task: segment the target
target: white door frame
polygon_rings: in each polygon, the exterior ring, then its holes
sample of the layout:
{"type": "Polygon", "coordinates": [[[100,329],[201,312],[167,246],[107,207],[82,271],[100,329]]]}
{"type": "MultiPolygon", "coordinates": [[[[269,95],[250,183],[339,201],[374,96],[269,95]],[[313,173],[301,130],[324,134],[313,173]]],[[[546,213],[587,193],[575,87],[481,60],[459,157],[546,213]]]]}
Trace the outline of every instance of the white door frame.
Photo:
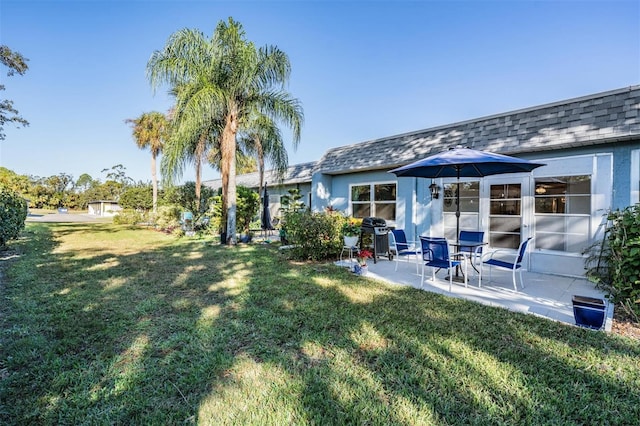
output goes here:
{"type": "Polygon", "coordinates": [[[532,191],[533,181],[530,173],[518,173],[516,174],[495,175],[485,177],[481,184],[481,204],[480,208],[481,216],[480,225],[482,230],[486,233],[490,249],[491,247],[491,235],[490,224],[491,220],[490,207],[490,189],[492,185],[516,184],[520,184],[521,191],[520,196],[520,214],[521,218],[520,229],[520,242],[533,235],[534,229],[533,201],[532,191]]]}

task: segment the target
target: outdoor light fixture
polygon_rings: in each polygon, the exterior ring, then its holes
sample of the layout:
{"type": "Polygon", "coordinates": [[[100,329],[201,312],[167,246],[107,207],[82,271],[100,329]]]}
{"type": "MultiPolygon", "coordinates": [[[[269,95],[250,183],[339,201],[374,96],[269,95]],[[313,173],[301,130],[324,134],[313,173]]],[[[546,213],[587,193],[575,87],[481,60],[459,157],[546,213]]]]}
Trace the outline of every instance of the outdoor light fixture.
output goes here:
{"type": "Polygon", "coordinates": [[[439,197],[439,188],[436,184],[436,183],[432,181],[432,183],[429,187],[431,193],[432,199],[438,199],[439,197]]]}

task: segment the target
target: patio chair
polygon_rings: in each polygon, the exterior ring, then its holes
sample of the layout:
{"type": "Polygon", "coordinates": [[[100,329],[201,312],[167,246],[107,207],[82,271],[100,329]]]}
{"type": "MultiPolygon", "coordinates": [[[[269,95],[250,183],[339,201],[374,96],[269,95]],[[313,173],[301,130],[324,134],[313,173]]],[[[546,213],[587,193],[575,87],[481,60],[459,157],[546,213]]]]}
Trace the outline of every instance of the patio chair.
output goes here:
{"type": "Polygon", "coordinates": [[[454,269],[464,263],[465,267],[464,274],[464,280],[465,288],[467,285],[467,264],[466,257],[461,253],[456,253],[450,254],[449,243],[445,238],[420,237],[423,262],[421,288],[424,283],[424,274],[425,266],[432,267],[432,281],[435,281],[436,269],[447,269],[449,272],[449,292],[451,292],[454,269]],[[452,259],[452,256],[459,256],[461,260],[452,259]]]}
{"type": "Polygon", "coordinates": [[[489,283],[491,280],[491,273],[492,267],[502,268],[511,270],[514,289],[517,292],[516,270],[520,276],[521,287],[524,288],[524,282],[522,276],[522,266],[523,260],[530,242],[535,237],[531,237],[523,241],[522,241],[515,255],[512,250],[503,249],[499,249],[486,254],[481,261],[479,280],[479,287],[481,287],[482,281],[482,270],[484,265],[489,265],[489,283]],[[498,258],[494,257],[498,254],[498,258]]]}
{"type": "Polygon", "coordinates": [[[413,256],[416,264],[416,274],[419,274],[418,265],[420,250],[420,248],[416,246],[414,242],[407,241],[405,231],[401,229],[394,229],[388,234],[389,238],[389,249],[396,261],[395,270],[396,272],[398,269],[398,265],[401,258],[405,259],[408,263],[410,261],[410,257],[413,256]]]}
{"type": "MultiPolygon", "coordinates": [[[[459,241],[466,241],[483,242],[484,238],[484,231],[467,231],[461,230],[459,236],[459,241]]],[[[458,252],[466,253],[470,259],[473,267],[476,263],[481,260],[482,254],[482,246],[479,246],[474,249],[467,247],[460,247],[458,252]]]]}

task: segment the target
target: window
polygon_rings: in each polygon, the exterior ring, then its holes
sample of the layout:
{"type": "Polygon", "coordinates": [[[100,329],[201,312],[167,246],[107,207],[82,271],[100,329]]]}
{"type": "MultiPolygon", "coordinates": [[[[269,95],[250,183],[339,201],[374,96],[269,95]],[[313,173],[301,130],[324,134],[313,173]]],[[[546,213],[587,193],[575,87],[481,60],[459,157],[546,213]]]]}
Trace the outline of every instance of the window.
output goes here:
{"type": "Polygon", "coordinates": [[[567,176],[536,178],[535,183],[535,213],[536,235],[536,248],[554,250],[577,253],[581,253],[588,245],[590,240],[591,204],[591,176],[586,175],[567,176]]]}
{"type": "Polygon", "coordinates": [[[370,217],[379,217],[389,221],[395,221],[396,215],[396,183],[371,183],[373,184],[352,185],[350,193],[351,208],[353,217],[359,218],[370,217]]]}
{"type": "MultiPolygon", "coordinates": [[[[460,212],[472,212],[477,213],[479,210],[479,181],[474,181],[472,182],[460,182],[459,186],[460,190],[460,212]]],[[[444,191],[444,206],[443,208],[445,212],[456,212],[456,203],[457,199],[456,195],[457,185],[456,183],[445,184],[444,191]]]]}
{"type": "MultiPolygon", "coordinates": [[[[465,181],[459,183],[460,193],[460,229],[476,230],[479,226],[479,199],[480,186],[479,181],[465,181]]],[[[450,183],[444,184],[443,206],[444,218],[444,227],[445,237],[455,240],[457,221],[455,214],[456,210],[456,192],[458,187],[456,183],[450,183]]]]}
{"type": "Polygon", "coordinates": [[[522,184],[511,183],[507,184],[496,184],[490,186],[489,243],[493,247],[517,249],[521,241],[522,210],[522,184]]]}

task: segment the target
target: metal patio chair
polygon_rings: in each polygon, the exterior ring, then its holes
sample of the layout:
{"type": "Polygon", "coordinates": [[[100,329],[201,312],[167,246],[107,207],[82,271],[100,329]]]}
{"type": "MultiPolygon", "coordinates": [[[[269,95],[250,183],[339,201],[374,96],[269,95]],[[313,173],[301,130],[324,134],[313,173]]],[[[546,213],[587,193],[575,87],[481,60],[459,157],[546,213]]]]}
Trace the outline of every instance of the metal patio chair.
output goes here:
{"type": "Polygon", "coordinates": [[[423,262],[421,288],[424,283],[424,274],[425,266],[432,267],[432,281],[435,281],[435,276],[436,270],[445,269],[449,270],[449,292],[451,292],[454,271],[451,269],[461,266],[463,262],[465,266],[464,275],[464,280],[465,288],[467,285],[467,264],[466,257],[461,253],[456,253],[450,254],[449,244],[447,240],[443,238],[420,237],[423,262]],[[455,256],[460,256],[460,260],[451,258],[455,256]]]}
{"type": "Polygon", "coordinates": [[[484,265],[489,265],[489,283],[491,280],[491,271],[492,267],[496,267],[511,270],[514,289],[517,292],[516,270],[520,277],[521,287],[524,288],[524,282],[522,276],[522,268],[523,260],[530,242],[535,237],[531,237],[523,241],[522,241],[515,255],[512,250],[503,249],[499,249],[486,254],[481,262],[480,268],[479,287],[481,287],[482,281],[482,270],[484,265]],[[499,254],[498,258],[494,257],[499,254]]]}
{"type": "Polygon", "coordinates": [[[421,252],[419,246],[417,248],[415,243],[407,240],[406,237],[405,231],[401,229],[393,229],[389,235],[389,249],[396,260],[395,271],[397,271],[399,262],[401,258],[409,262],[412,255],[416,265],[416,274],[419,274],[418,268],[419,256],[421,252]]]}

